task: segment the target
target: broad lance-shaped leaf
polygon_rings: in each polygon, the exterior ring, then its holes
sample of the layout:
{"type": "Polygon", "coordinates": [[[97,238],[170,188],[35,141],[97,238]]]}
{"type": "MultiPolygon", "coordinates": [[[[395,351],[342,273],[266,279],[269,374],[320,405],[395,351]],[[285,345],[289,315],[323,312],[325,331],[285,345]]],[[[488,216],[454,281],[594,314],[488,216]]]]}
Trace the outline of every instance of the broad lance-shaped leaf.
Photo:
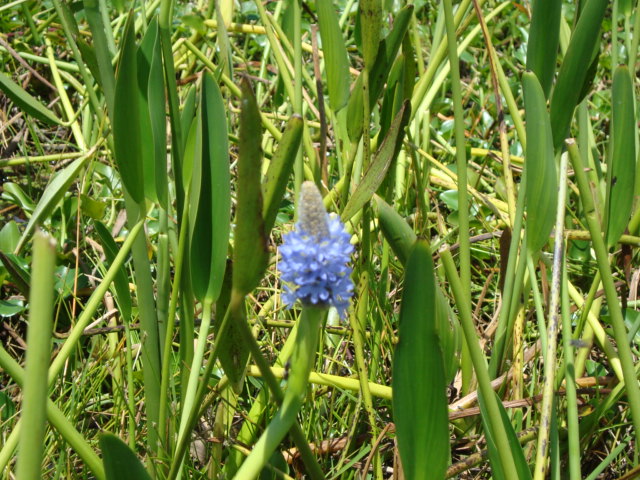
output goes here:
{"type": "Polygon", "coordinates": [[[401,304],[398,336],[399,340],[394,353],[392,385],[393,389],[393,416],[396,427],[397,441],[405,477],[412,480],[443,479],[449,459],[449,436],[445,368],[441,349],[436,331],[437,320],[436,316],[443,313],[437,308],[436,285],[430,249],[427,243],[421,240],[416,243],[408,258],[405,271],[404,290],[401,304]]]}
{"type": "Polygon", "coordinates": [[[633,204],[636,163],[636,127],[634,107],[635,103],[633,84],[629,70],[626,66],[619,66],[614,73],[612,89],[612,116],[611,155],[607,173],[607,203],[606,242],[609,248],[617,242],[627,226],[633,204]]]}
{"type": "Polygon", "coordinates": [[[16,104],[21,110],[39,120],[50,125],[60,124],[61,122],[54,113],[27,92],[19,85],[14,82],[4,73],[0,72],[0,90],[16,104]]]}
{"type": "Polygon", "coordinates": [[[224,276],[230,228],[230,181],[226,115],[223,100],[219,88],[211,74],[207,72],[203,77],[200,108],[196,133],[194,156],[194,165],[191,179],[190,206],[190,267],[192,284],[194,293],[199,300],[207,299],[213,303],[220,293],[224,276]]]}
{"type": "Polygon", "coordinates": [[[124,33],[115,91],[115,102],[113,118],[113,138],[115,159],[124,187],[128,193],[138,204],[144,200],[144,190],[142,160],[142,143],[140,120],[140,103],[138,95],[137,60],[137,49],[135,39],[133,12],[130,12],[124,33]]]}
{"type": "Polygon", "coordinates": [[[353,194],[350,198],[341,215],[342,219],[345,223],[370,200],[384,179],[393,160],[397,157],[404,135],[404,129],[410,117],[411,106],[409,101],[405,101],[403,105],[391,124],[386,136],[374,157],[369,167],[353,194]]]}
{"type": "Polygon", "coordinates": [[[142,138],[150,139],[143,149],[143,162],[145,197],[154,202],[159,202],[163,209],[167,207],[168,184],[167,177],[166,143],[167,139],[166,133],[165,94],[160,42],[157,20],[154,16],[150,24],[138,50],[138,75],[141,127],[142,138]]]}
{"type": "Polygon", "coordinates": [[[294,163],[301,142],[303,130],[303,118],[295,113],[290,119],[279,143],[276,151],[272,158],[266,173],[263,185],[263,189],[264,203],[263,208],[264,228],[267,235],[269,234],[274,224],[294,163]]]}
{"type": "Polygon", "coordinates": [[[264,227],[261,186],[261,170],[262,156],[261,145],[262,135],[260,113],[255,97],[248,80],[245,76],[241,83],[242,94],[240,120],[237,192],[236,223],[234,239],[233,290],[242,295],[250,293],[258,284],[267,265],[268,254],[266,233],[264,227]]]}
{"type": "Polygon", "coordinates": [[[589,68],[591,64],[599,38],[599,33],[606,8],[610,2],[606,0],[589,0],[581,12],[578,22],[572,36],[558,75],[551,99],[550,114],[553,136],[554,150],[560,150],[568,133],[574,110],[581,97],[584,85],[588,78],[589,68]]]}
{"type": "Polygon", "coordinates": [[[550,92],[555,73],[559,43],[561,8],[562,2],[555,0],[534,0],[532,4],[532,16],[527,49],[527,69],[532,71],[537,77],[547,98],[550,92]]]}
{"type": "Polygon", "coordinates": [[[345,106],[349,97],[349,85],[350,81],[349,72],[349,62],[347,50],[342,35],[338,21],[337,13],[331,0],[317,0],[316,5],[320,34],[322,42],[322,48],[324,55],[327,84],[329,96],[329,103],[334,112],[336,112],[345,106]]]}
{"type": "Polygon", "coordinates": [[[530,252],[537,252],[546,244],[554,224],[557,201],[557,171],[554,156],[551,128],[544,94],[536,76],[531,72],[525,72],[522,77],[525,105],[527,145],[525,167],[526,188],[527,230],[527,245],[530,252]]]}
{"type": "Polygon", "coordinates": [[[102,434],[100,437],[100,447],[101,447],[106,480],[150,480],[150,476],[134,452],[119,438],[111,434],[102,434]]]}

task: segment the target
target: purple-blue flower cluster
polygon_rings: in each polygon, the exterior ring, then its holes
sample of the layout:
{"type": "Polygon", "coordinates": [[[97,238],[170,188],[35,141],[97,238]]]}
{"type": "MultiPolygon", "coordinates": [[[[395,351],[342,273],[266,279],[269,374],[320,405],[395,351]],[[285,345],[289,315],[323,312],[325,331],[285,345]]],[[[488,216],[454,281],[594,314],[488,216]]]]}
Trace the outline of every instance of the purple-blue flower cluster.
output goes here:
{"type": "Polygon", "coordinates": [[[349,241],[350,237],[338,217],[328,215],[321,202],[321,197],[315,186],[311,187],[305,181],[301,197],[301,214],[295,230],[284,236],[284,243],[280,248],[282,259],[279,265],[283,281],[288,282],[284,287],[283,301],[291,308],[298,298],[304,305],[323,306],[334,306],[338,311],[339,316],[343,317],[349,305],[349,301],[353,293],[353,285],[350,276],[352,270],[348,265],[353,248],[349,241]],[[321,203],[318,207],[318,197],[321,203]],[[309,191],[313,188],[314,192],[309,191]]]}

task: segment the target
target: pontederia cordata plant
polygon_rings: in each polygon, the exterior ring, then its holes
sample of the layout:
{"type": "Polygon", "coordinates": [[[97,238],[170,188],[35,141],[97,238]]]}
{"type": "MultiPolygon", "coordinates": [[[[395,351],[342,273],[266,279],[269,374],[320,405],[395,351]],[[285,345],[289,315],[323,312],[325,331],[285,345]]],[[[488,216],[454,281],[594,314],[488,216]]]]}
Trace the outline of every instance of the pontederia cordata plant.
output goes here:
{"type": "Polygon", "coordinates": [[[0,469],[3,478],[209,478],[462,479],[633,478],[637,473],[640,432],[638,253],[640,224],[636,78],[640,16],[632,0],[489,2],[483,0],[392,2],[377,0],[138,2],[19,0],[0,5],[0,168],[2,173],[0,243],[0,469]]]}

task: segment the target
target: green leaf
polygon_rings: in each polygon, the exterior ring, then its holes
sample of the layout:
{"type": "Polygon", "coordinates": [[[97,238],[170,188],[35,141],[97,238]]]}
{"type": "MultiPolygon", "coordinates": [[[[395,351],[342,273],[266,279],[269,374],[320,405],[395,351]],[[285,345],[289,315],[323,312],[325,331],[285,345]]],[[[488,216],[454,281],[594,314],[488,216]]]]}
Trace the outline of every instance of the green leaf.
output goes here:
{"type": "Polygon", "coordinates": [[[212,75],[207,72],[203,77],[199,117],[197,127],[190,199],[190,267],[193,290],[196,297],[203,302],[205,298],[213,302],[219,295],[223,280],[229,240],[231,205],[229,162],[229,150],[227,136],[227,122],[223,99],[219,88],[212,75]]]}
{"type": "MultiPolygon", "coordinates": [[[[394,19],[393,28],[389,34],[380,44],[376,60],[369,74],[369,82],[370,90],[369,94],[370,108],[374,107],[380,96],[387,81],[391,68],[401,46],[412,17],[414,5],[407,5],[400,10],[394,19]]],[[[361,73],[354,83],[349,100],[347,114],[347,130],[349,138],[354,142],[358,140],[362,134],[363,122],[363,103],[362,86],[363,78],[361,73]]]]}
{"type": "MultiPolygon", "coordinates": [[[[181,128],[182,132],[188,132],[192,124],[195,117],[196,103],[196,88],[192,85],[188,90],[186,96],[180,116],[180,120],[181,128]]],[[[183,149],[185,148],[186,142],[186,135],[184,135],[184,142],[183,149]]]]}
{"type": "Polygon", "coordinates": [[[0,71],[0,91],[4,92],[16,105],[17,107],[38,120],[51,125],[58,125],[62,123],[53,112],[43,105],[35,98],[25,91],[21,86],[17,84],[8,76],[0,71]]]}
{"type": "Polygon", "coordinates": [[[101,220],[104,216],[107,205],[103,202],[96,200],[85,194],[81,194],[81,206],[83,214],[84,214],[95,220],[101,220]]]}
{"type": "Polygon", "coordinates": [[[267,265],[268,259],[267,239],[264,227],[261,186],[260,180],[262,159],[261,143],[262,136],[260,112],[255,97],[248,79],[244,77],[241,83],[242,97],[240,119],[236,220],[236,226],[234,236],[233,289],[243,295],[248,294],[257,286],[267,265]]]}
{"type": "Polygon", "coordinates": [[[633,4],[634,4],[633,0],[618,0],[618,3],[619,11],[625,15],[625,16],[629,17],[631,13],[633,10],[633,4]]]}
{"type": "Polygon", "coordinates": [[[382,26],[382,5],[381,0],[359,0],[361,32],[362,52],[365,65],[368,69],[373,65],[376,59],[380,42],[380,34],[382,26]]]}
{"type": "Polygon", "coordinates": [[[87,161],[89,160],[90,156],[85,156],[77,159],[62,170],[58,172],[45,189],[41,198],[34,210],[15,250],[16,254],[20,251],[33,232],[34,228],[46,218],[58,204],[68,190],[71,184],[76,178],[87,161]]]}
{"type": "Polygon", "coordinates": [[[179,121],[182,134],[182,138],[183,144],[178,147],[182,149],[181,155],[175,156],[172,166],[175,180],[174,184],[175,188],[176,204],[180,224],[182,221],[182,214],[184,202],[185,191],[190,181],[191,175],[192,161],[194,153],[195,145],[196,122],[195,118],[196,104],[196,88],[192,85],[188,90],[179,121]]]}
{"type": "Polygon", "coordinates": [[[115,103],[113,117],[113,138],[115,159],[124,187],[128,193],[137,203],[141,203],[144,199],[143,162],[143,153],[141,123],[141,109],[138,91],[137,64],[137,49],[135,39],[133,12],[130,12],[124,33],[115,92],[115,103]]]}
{"type": "Polygon", "coordinates": [[[3,190],[2,195],[5,199],[10,196],[10,199],[14,204],[18,206],[28,214],[32,214],[35,207],[35,203],[33,201],[24,191],[19,185],[13,182],[5,182],[2,186],[3,190]]]}
{"type": "MultiPolygon", "coordinates": [[[[117,273],[114,279],[113,283],[116,299],[120,309],[121,315],[127,322],[131,317],[132,305],[131,296],[129,288],[129,282],[126,269],[122,266],[117,273]]],[[[100,240],[106,259],[105,269],[108,269],[115,259],[118,253],[119,249],[109,231],[101,222],[95,222],[95,228],[100,240]]]]}
{"type": "Polygon", "coordinates": [[[100,447],[101,447],[106,478],[108,480],[151,480],[151,478],[136,455],[124,442],[114,435],[110,434],[102,434],[100,437],[100,447]]]}
{"type": "Polygon", "coordinates": [[[416,243],[409,256],[405,271],[404,289],[400,311],[399,340],[394,353],[392,386],[393,396],[393,416],[396,427],[398,447],[406,478],[414,480],[444,478],[450,454],[445,368],[436,330],[436,316],[439,312],[436,306],[436,287],[431,253],[427,243],[421,240],[416,243]]]}
{"type": "Polygon", "coordinates": [[[349,98],[349,86],[350,82],[349,71],[349,61],[347,52],[338,21],[337,13],[331,0],[318,0],[316,3],[316,10],[318,17],[319,28],[324,56],[327,79],[327,84],[329,95],[329,103],[334,112],[336,112],[345,106],[349,98]]]}
{"type": "MultiPolygon", "coordinates": [[[[609,0],[589,0],[584,7],[572,36],[559,72],[555,87],[551,99],[550,113],[554,150],[560,150],[568,133],[574,110],[580,98],[582,87],[588,79],[588,71],[598,43],[600,29],[606,8],[609,3],[609,0]]],[[[531,142],[528,138],[527,145],[531,142]]]]}
{"type": "Polygon", "coordinates": [[[612,116],[611,155],[607,173],[606,242],[609,247],[613,246],[624,232],[628,223],[633,203],[636,165],[636,127],[634,107],[635,103],[633,84],[629,70],[626,66],[618,66],[613,76],[612,95],[612,116]]]}
{"type": "Polygon", "coordinates": [[[401,263],[405,265],[410,252],[417,239],[413,230],[402,216],[379,196],[374,194],[376,211],[382,233],[401,263]]]}
{"type": "Polygon", "coordinates": [[[13,298],[11,299],[0,299],[0,317],[10,317],[19,313],[25,310],[26,308],[22,299],[18,298],[13,298]]]}
{"type": "MultiPolygon", "coordinates": [[[[218,357],[224,371],[228,378],[233,389],[238,393],[242,390],[246,367],[249,354],[249,349],[246,343],[243,339],[241,329],[238,322],[246,322],[246,314],[244,308],[240,308],[230,312],[231,318],[224,335],[218,337],[217,346],[219,352],[218,357]]],[[[227,312],[231,300],[232,284],[232,272],[233,266],[231,261],[228,261],[224,276],[223,285],[215,306],[217,312],[227,312]]],[[[217,334],[224,318],[224,313],[215,316],[214,323],[214,334],[217,334]]]]}
{"type": "Polygon", "coordinates": [[[0,420],[5,421],[11,418],[15,414],[16,410],[15,405],[11,398],[4,391],[0,391],[0,420]]]}
{"type": "Polygon", "coordinates": [[[560,29],[561,10],[562,2],[555,0],[534,0],[532,6],[532,16],[527,49],[527,57],[526,68],[534,73],[540,82],[546,98],[548,98],[554,77],[556,68],[560,29]]]}
{"type": "Polygon", "coordinates": [[[463,341],[463,334],[461,326],[457,317],[450,306],[447,299],[441,289],[440,285],[436,285],[436,331],[441,349],[444,363],[445,373],[445,381],[448,385],[453,381],[460,368],[460,357],[463,341]]]}
{"type": "Polygon", "coordinates": [[[5,252],[13,252],[18,244],[20,237],[20,232],[17,224],[14,220],[10,220],[4,225],[0,231],[0,251],[5,252]]]}
{"type": "Polygon", "coordinates": [[[112,60],[114,55],[109,46],[108,35],[112,37],[111,26],[105,23],[100,10],[99,0],[83,0],[84,11],[92,36],[93,46],[100,75],[99,83],[102,89],[110,116],[113,117],[115,98],[115,78],[112,60]]]}
{"type": "Polygon", "coordinates": [[[153,140],[142,149],[143,153],[144,188],[145,194],[151,201],[159,203],[163,208],[167,208],[168,183],[166,147],[167,139],[166,130],[165,93],[160,40],[158,29],[157,18],[153,17],[138,51],[138,74],[139,96],[141,111],[141,137],[153,140]]]}
{"type": "Polygon", "coordinates": [[[525,72],[522,77],[525,105],[527,145],[525,166],[527,219],[526,223],[527,233],[527,244],[529,251],[536,253],[549,241],[549,235],[554,225],[557,203],[557,171],[554,156],[551,127],[544,94],[536,76],[531,72],[525,72]]]}
{"type": "MultiPolygon", "coordinates": [[[[499,397],[494,393],[501,416],[502,422],[508,438],[510,449],[513,454],[515,464],[519,480],[531,480],[531,473],[518,438],[512,426],[507,413],[499,397]]],[[[496,480],[508,480],[503,472],[500,458],[494,438],[495,437],[490,426],[489,418],[482,396],[478,390],[478,402],[480,407],[481,415],[486,437],[493,478],[496,480]]]]}
{"type": "Polygon", "coordinates": [[[29,299],[31,278],[29,271],[28,273],[28,264],[20,257],[14,254],[0,252],[0,261],[9,274],[15,286],[18,290],[25,298],[29,299]]]}
{"type": "Polygon", "coordinates": [[[409,97],[404,96],[405,90],[405,78],[414,78],[412,77],[405,77],[405,56],[401,53],[396,59],[391,67],[387,83],[387,87],[384,92],[382,104],[380,112],[380,129],[378,137],[383,139],[387,132],[391,122],[401,107],[403,102],[409,97]]]}
{"type": "Polygon", "coordinates": [[[396,157],[401,147],[404,136],[404,128],[409,120],[411,107],[409,101],[405,101],[402,107],[394,119],[384,140],[375,155],[368,169],[347,203],[341,215],[342,221],[346,223],[358,211],[369,201],[384,179],[389,168],[392,162],[396,157]]]}
{"type": "Polygon", "coordinates": [[[267,234],[271,231],[281,204],[301,141],[303,130],[303,119],[298,115],[293,115],[290,119],[279,143],[276,151],[271,160],[264,179],[263,186],[264,203],[263,208],[264,227],[267,234]]]}

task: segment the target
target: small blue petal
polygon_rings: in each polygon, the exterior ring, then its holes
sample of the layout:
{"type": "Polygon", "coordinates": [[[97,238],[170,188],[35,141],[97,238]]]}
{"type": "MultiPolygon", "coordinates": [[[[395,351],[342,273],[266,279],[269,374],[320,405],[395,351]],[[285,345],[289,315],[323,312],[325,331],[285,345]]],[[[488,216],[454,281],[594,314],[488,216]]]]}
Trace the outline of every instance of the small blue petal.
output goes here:
{"type": "Polygon", "coordinates": [[[341,318],[346,313],[353,290],[353,284],[350,277],[352,269],[347,265],[354,248],[349,242],[350,238],[343,225],[337,217],[327,215],[328,237],[318,238],[303,231],[300,224],[296,224],[296,230],[284,236],[284,243],[280,248],[282,260],[279,266],[284,281],[291,285],[286,285],[282,300],[290,307],[299,299],[303,304],[328,305],[336,307],[341,318]]]}

